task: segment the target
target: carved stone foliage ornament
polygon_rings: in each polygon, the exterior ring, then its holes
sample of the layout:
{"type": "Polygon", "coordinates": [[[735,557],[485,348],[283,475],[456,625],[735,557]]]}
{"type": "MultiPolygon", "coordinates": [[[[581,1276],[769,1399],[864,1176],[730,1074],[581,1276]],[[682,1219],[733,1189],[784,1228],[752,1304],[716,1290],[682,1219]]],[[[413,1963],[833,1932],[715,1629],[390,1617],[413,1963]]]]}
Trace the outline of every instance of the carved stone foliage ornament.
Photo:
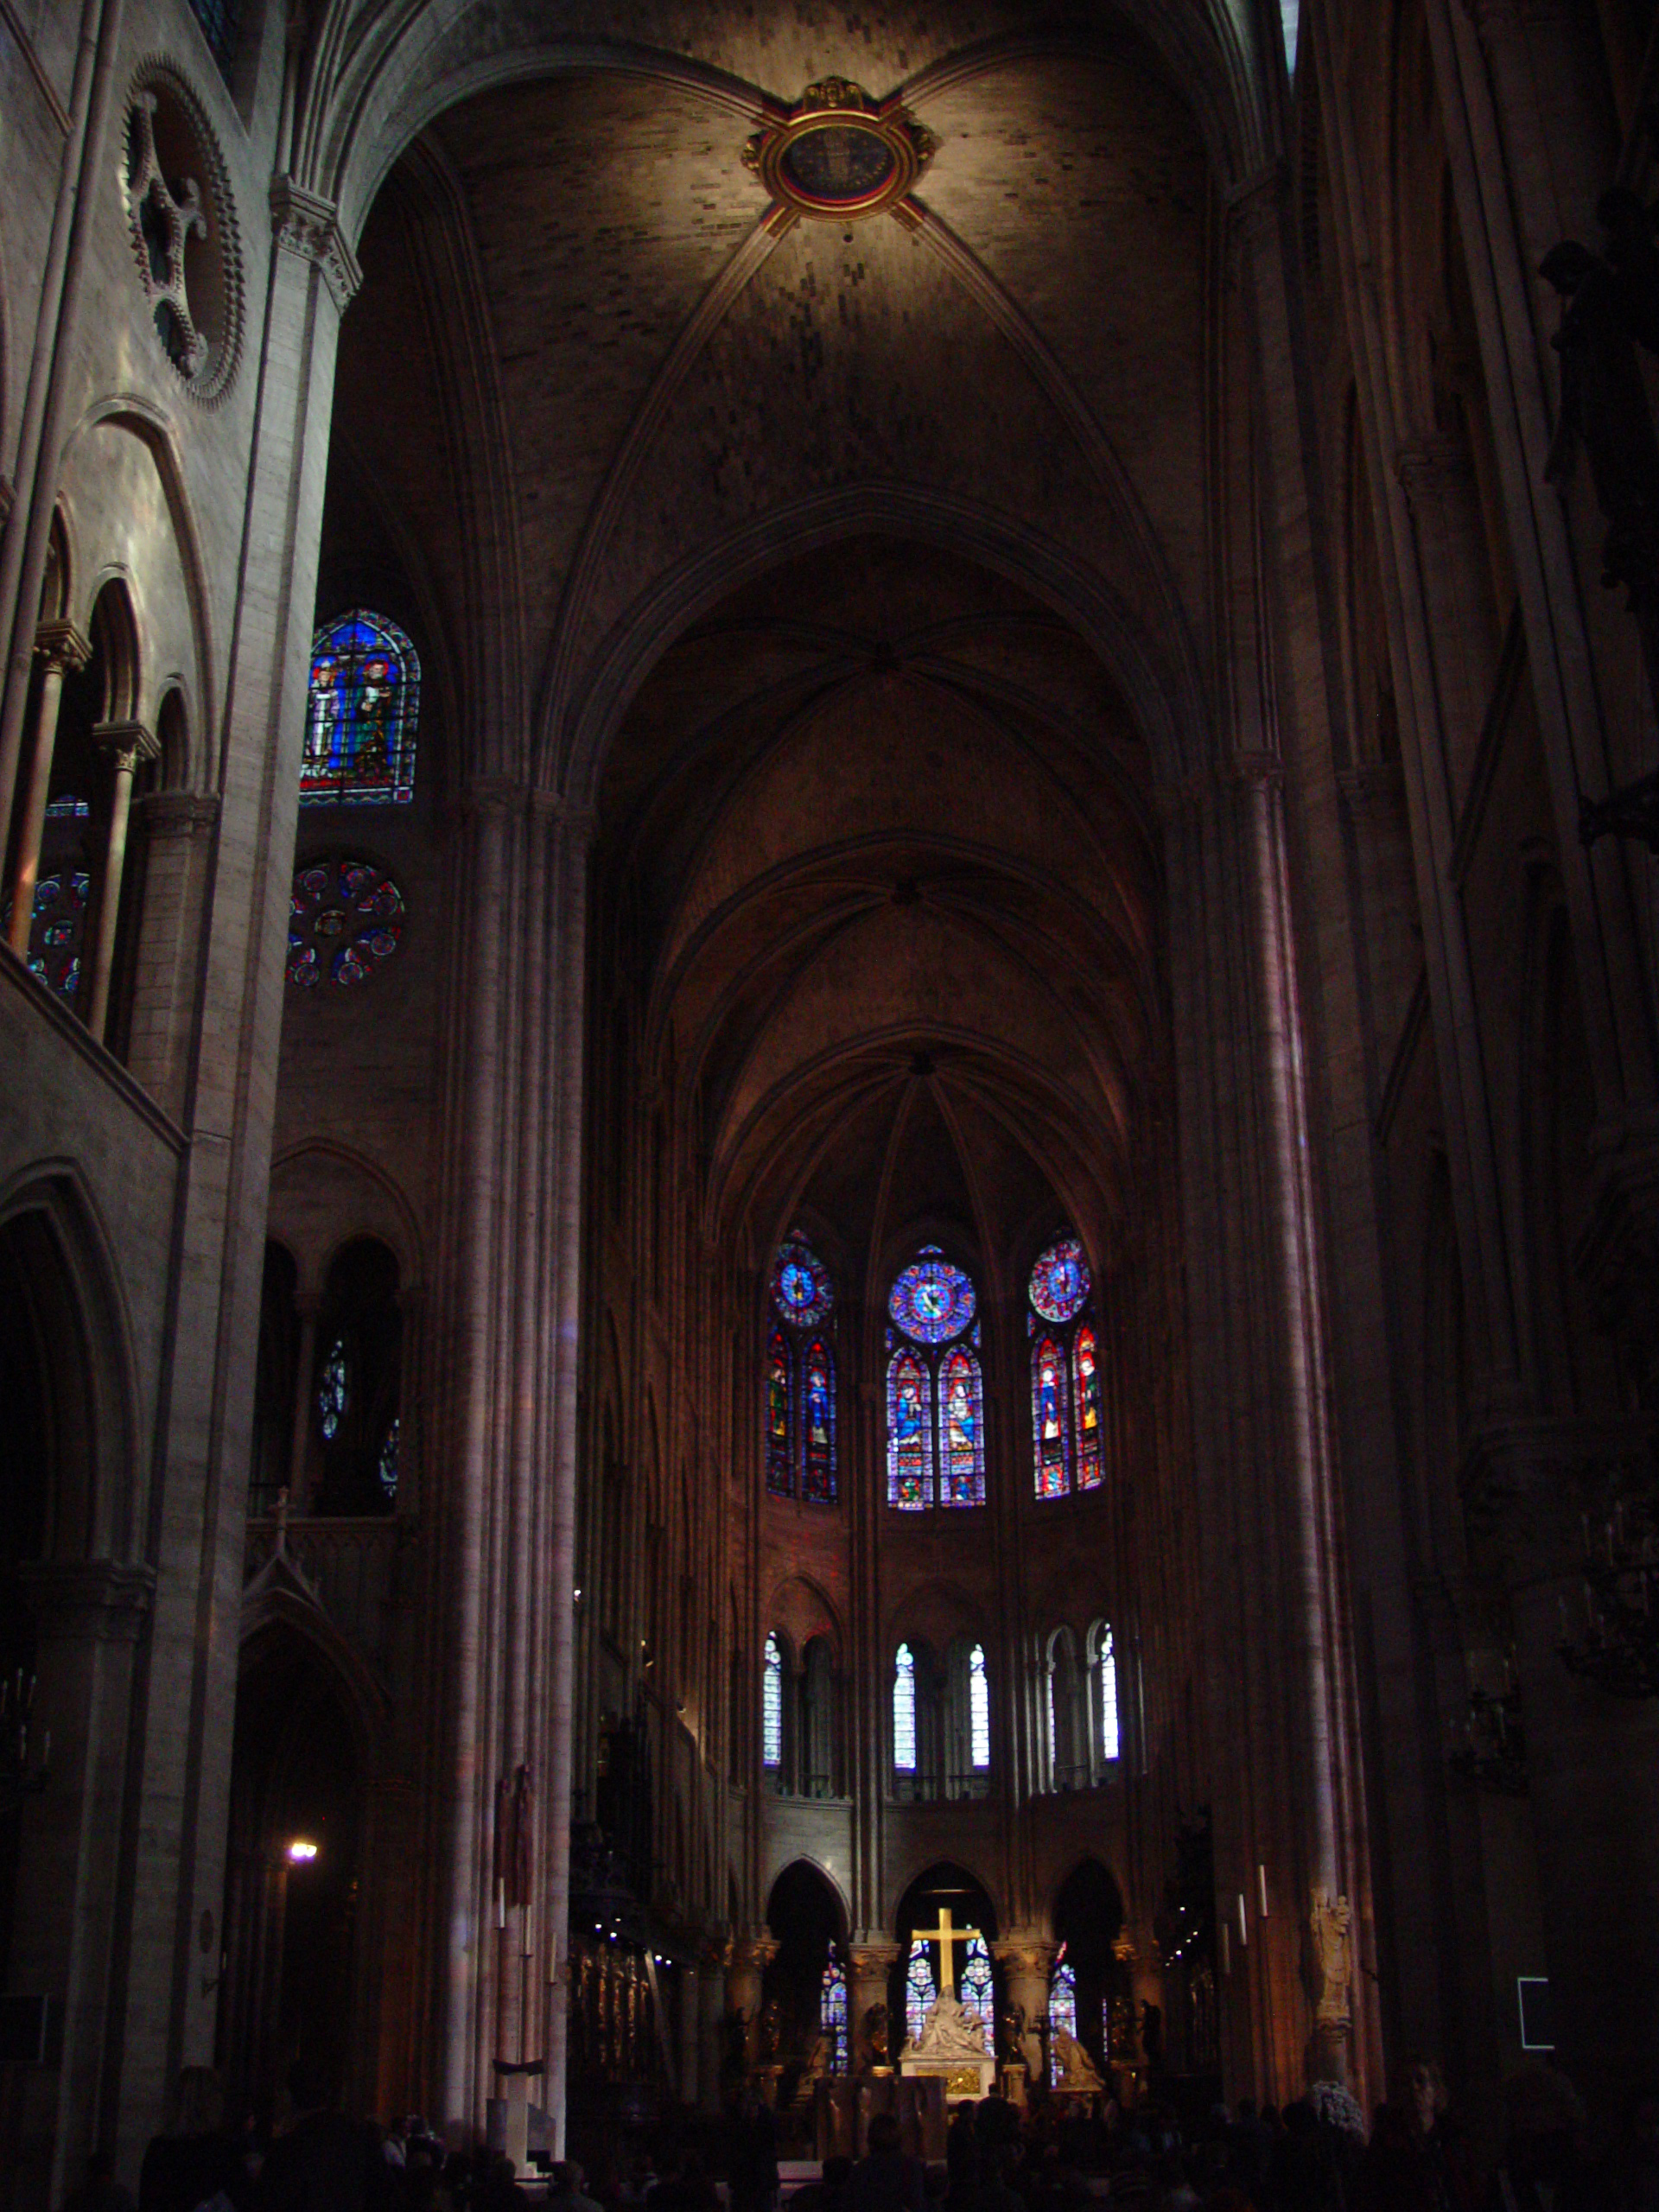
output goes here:
{"type": "Polygon", "coordinates": [[[742,158],[777,203],[772,226],[780,228],[799,217],[846,222],[887,212],[915,220],[906,200],[938,146],[935,137],[905,111],[896,95],[876,104],[861,87],[847,79],[829,78],[810,86],[792,109],[768,109],[766,124],[747,143],[742,158]]]}
{"type": "Polygon", "coordinates": [[[236,219],[226,166],[202,107],[189,86],[169,65],[157,61],[141,67],[129,95],[122,181],[130,235],[142,286],[162,350],[194,398],[207,404],[220,398],[230,383],[239,353],[242,318],[242,273],[236,219]]]}

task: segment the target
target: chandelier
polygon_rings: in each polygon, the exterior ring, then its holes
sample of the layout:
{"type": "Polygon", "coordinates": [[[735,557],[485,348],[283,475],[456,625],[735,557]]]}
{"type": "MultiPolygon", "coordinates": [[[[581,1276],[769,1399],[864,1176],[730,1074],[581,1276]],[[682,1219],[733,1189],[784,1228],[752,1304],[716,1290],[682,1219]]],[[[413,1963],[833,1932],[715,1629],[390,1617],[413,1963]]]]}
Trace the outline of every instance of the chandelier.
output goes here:
{"type": "Polygon", "coordinates": [[[1566,1667],[1614,1695],[1632,1699],[1659,1695],[1659,1510],[1652,1496],[1618,1499],[1603,1528],[1595,1529],[1587,1515],[1582,1516],[1583,1624],[1580,1632],[1565,1595],[1560,1599],[1560,1636],[1555,1649],[1566,1667]]]}

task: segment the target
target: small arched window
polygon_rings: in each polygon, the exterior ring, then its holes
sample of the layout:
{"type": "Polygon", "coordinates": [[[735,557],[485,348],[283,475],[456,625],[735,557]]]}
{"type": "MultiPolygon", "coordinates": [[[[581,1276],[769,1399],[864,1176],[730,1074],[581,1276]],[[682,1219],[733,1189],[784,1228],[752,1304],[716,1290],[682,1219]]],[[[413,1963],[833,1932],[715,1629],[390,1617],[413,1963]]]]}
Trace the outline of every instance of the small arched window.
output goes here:
{"type": "Polygon", "coordinates": [[[798,1229],[775,1255],[769,1286],[772,1319],[767,1334],[764,1395],[766,1487],[772,1495],[833,1505],[837,1497],[836,1363],[830,1333],[833,1293],[827,1270],[798,1229]]]}
{"type": "Polygon", "coordinates": [[[1116,1662],[1113,1631],[1110,1624],[1101,1621],[1091,1632],[1090,1642],[1090,1690],[1091,1708],[1091,1748],[1094,1758],[1103,1767],[1119,1759],[1122,1753],[1116,1662]]]}
{"type": "Polygon", "coordinates": [[[1090,1743],[1087,1717],[1084,1711],[1076,1644],[1071,1629],[1061,1627],[1050,1640],[1047,1656],[1048,1734],[1051,1789],[1062,1791],[1089,1785],[1093,1777],[1096,1754],[1090,1743]]]}
{"type": "Polygon", "coordinates": [[[934,1506],[976,1506],[985,1502],[985,1464],[976,1294],[970,1277],[930,1245],[896,1277],[888,1298],[887,1445],[889,1504],[906,1511],[934,1506]]]}
{"type": "Polygon", "coordinates": [[[768,1635],[764,1647],[762,1677],[762,1766],[769,1775],[780,1776],[783,1764],[783,1656],[779,1640],[775,1632],[768,1635]]]}
{"type": "Polygon", "coordinates": [[[412,800],[420,686],[419,662],[412,644],[401,630],[383,615],[357,608],[321,626],[314,639],[299,796],[302,804],[407,803],[412,800]]]}
{"type": "Polygon", "coordinates": [[[916,1690],[914,1656],[908,1643],[900,1643],[896,1653],[893,1692],[893,1763],[896,1773],[912,1776],[917,1772],[916,1690]]]}
{"type": "Polygon", "coordinates": [[[990,1764],[989,1701],[986,1660],[982,1646],[976,1643],[969,1651],[969,1750],[972,1766],[976,1773],[988,1771],[990,1764]]]}
{"type": "Polygon", "coordinates": [[[1045,1500],[1098,1487],[1103,1479],[1102,1422],[1097,1338],[1092,1315],[1092,1275],[1079,1241],[1068,1233],[1056,1239],[1039,1257],[1029,1277],[1027,1325],[1032,1341],[1032,1411],[1034,1494],[1045,1500]]]}

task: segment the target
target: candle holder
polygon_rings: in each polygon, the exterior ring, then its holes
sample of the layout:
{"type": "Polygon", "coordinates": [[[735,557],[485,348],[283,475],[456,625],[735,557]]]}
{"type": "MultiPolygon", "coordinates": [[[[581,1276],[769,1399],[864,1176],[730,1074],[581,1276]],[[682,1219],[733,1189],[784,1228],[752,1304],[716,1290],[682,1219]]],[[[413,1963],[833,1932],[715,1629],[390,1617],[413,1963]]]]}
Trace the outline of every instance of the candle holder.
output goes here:
{"type": "Polygon", "coordinates": [[[1566,1667],[1616,1696],[1636,1699],[1659,1696],[1659,1503],[1647,1492],[1616,1497],[1611,1514],[1599,1524],[1582,1516],[1583,1627],[1580,1634],[1566,1597],[1560,1599],[1560,1637],[1555,1649],[1566,1667]]]}
{"type": "Polygon", "coordinates": [[[50,1731],[43,1732],[38,1759],[33,1756],[32,1711],[36,1679],[18,1670],[11,1679],[0,1679],[0,1815],[18,1811],[26,1797],[41,1794],[48,1785],[50,1755],[50,1731]]]}
{"type": "Polygon", "coordinates": [[[1487,1791],[1512,1797],[1527,1795],[1529,1784],[1525,1733],[1518,1691],[1509,1678],[1506,1668],[1506,1685],[1501,1694],[1477,1688],[1470,1693],[1465,1726],[1465,1740],[1449,1752],[1447,1763],[1452,1770],[1487,1791]]]}

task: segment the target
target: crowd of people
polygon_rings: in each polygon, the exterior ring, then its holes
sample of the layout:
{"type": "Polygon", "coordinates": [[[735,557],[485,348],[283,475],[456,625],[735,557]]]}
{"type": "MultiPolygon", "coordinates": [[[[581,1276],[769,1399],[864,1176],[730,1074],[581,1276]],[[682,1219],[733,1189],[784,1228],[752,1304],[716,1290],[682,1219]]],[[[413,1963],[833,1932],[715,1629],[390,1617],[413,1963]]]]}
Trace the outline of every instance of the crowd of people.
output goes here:
{"type": "Polygon", "coordinates": [[[416,2120],[384,2128],[343,2116],[321,2074],[300,2063],[289,2073],[289,2113],[280,2128],[264,2128],[251,2113],[227,2121],[215,2077],[205,2068],[186,2069],[169,2125],[148,2147],[136,2201],[99,2156],[63,2212],[525,2212],[538,2201],[550,2212],[1095,2212],[1101,2205],[1149,2212],[1659,2212],[1659,2088],[1630,2100],[1617,2139],[1597,2154],[1587,2141],[1583,2107],[1565,2077],[1541,2065],[1518,2074],[1506,2088],[1503,2146],[1487,2171],[1449,2109],[1438,2069],[1423,2060],[1410,2066],[1399,2100],[1377,2106],[1368,2130],[1351,2094],[1324,2082],[1281,2112],[1245,2101],[1185,2128],[1155,2101],[1126,2112],[1109,2099],[1044,2104],[1025,2113],[996,2095],[955,2107],[942,2161],[911,2155],[893,2113],[872,2118],[862,2158],[832,2157],[782,2204],[773,2116],[751,2094],[715,2123],[685,2115],[658,2139],[610,2138],[584,2168],[570,2158],[529,2190],[499,2154],[454,2152],[416,2120]]]}

